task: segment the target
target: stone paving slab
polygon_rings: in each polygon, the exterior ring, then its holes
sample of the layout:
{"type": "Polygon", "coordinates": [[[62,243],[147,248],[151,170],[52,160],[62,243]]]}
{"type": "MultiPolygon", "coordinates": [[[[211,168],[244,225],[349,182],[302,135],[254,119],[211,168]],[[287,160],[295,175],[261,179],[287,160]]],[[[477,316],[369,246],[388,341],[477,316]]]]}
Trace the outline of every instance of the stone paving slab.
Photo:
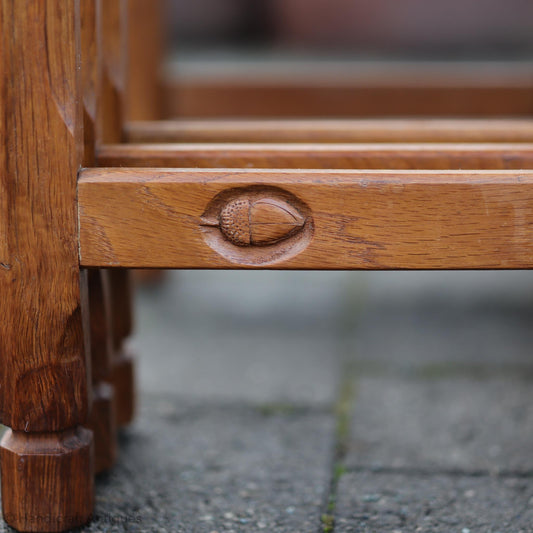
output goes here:
{"type": "Polygon", "coordinates": [[[180,329],[180,335],[169,335],[168,331],[153,330],[136,344],[135,350],[138,354],[138,379],[141,390],[152,393],[171,393],[183,395],[200,400],[227,400],[260,402],[293,402],[317,405],[331,404],[335,400],[339,374],[339,356],[337,337],[317,335],[311,332],[306,336],[283,333],[266,327],[259,331],[223,331],[216,335],[201,329],[192,330],[180,329]]]}
{"type": "Polygon", "coordinates": [[[111,473],[97,480],[95,521],[82,531],[211,533],[264,531],[277,533],[316,532],[329,487],[333,445],[334,418],[331,412],[314,408],[271,405],[248,407],[241,404],[196,404],[179,400],[175,397],[143,397],[142,410],[136,422],[123,439],[119,461],[111,473]]]}
{"type": "Polygon", "coordinates": [[[378,474],[370,472],[351,472],[343,475],[339,482],[336,514],[335,533],[528,533],[532,531],[533,517],[533,479],[438,475],[378,474]]]}
{"type": "Polygon", "coordinates": [[[471,302],[469,306],[446,304],[438,305],[405,303],[404,305],[370,305],[362,312],[352,333],[352,357],[357,363],[376,368],[381,372],[395,373],[434,367],[446,370],[468,371],[475,369],[486,374],[491,372],[496,375],[515,369],[533,374],[533,327],[533,308],[515,304],[496,306],[487,302],[471,302]]]}
{"type": "Polygon", "coordinates": [[[328,279],[321,273],[237,272],[169,272],[167,282],[155,291],[144,290],[138,294],[138,329],[134,344],[139,356],[139,384],[142,391],[154,393],[174,393],[203,400],[215,399],[260,402],[294,402],[321,405],[335,401],[340,368],[338,323],[343,311],[341,280],[334,272],[328,279]]]}
{"type": "Polygon", "coordinates": [[[480,380],[462,377],[427,380],[384,377],[369,377],[358,380],[352,423],[352,435],[346,460],[348,467],[364,465],[371,467],[395,467],[423,469],[458,469],[466,471],[485,470],[489,471],[508,470],[524,472],[533,470],[533,387],[531,381],[517,378],[496,378],[480,380]]]}
{"type": "Polygon", "coordinates": [[[482,303],[501,305],[522,305],[529,306],[533,299],[533,273],[527,270],[493,271],[471,271],[380,271],[352,273],[352,276],[359,276],[357,281],[365,286],[366,301],[379,306],[387,306],[394,305],[402,307],[414,303],[429,303],[435,308],[442,304],[460,306],[464,307],[482,303]]]}

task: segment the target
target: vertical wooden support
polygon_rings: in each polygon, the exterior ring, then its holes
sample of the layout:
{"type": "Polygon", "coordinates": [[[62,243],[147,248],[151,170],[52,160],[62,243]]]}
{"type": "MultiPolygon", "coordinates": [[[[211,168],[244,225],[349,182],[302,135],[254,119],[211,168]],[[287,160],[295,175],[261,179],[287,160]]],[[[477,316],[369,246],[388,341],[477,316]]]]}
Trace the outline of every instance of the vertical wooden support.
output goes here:
{"type": "Polygon", "coordinates": [[[127,120],[134,121],[157,120],[163,118],[162,99],[162,91],[159,74],[163,44],[161,0],[128,0],[128,51],[127,90],[125,94],[126,109],[125,113],[127,120]]]}
{"type": "MultiPolygon", "coordinates": [[[[106,0],[101,2],[100,17],[101,31],[99,35],[99,44],[101,60],[100,90],[98,92],[99,99],[97,113],[97,143],[114,143],[121,142],[123,138],[122,130],[125,107],[124,100],[127,66],[127,46],[128,0],[106,0]]],[[[111,322],[114,351],[114,362],[110,381],[115,390],[117,426],[123,426],[132,421],[135,392],[133,360],[131,356],[124,348],[126,338],[131,334],[132,312],[131,283],[130,273],[126,270],[121,269],[109,272],[111,322]],[[126,329],[121,324],[130,324],[126,329]]]]}
{"type": "Polygon", "coordinates": [[[112,356],[113,350],[110,333],[110,319],[109,290],[107,272],[102,269],[90,269],[88,273],[89,305],[91,344],[91,358],[93,389],[93,393],[89,426],[92,430],[94,435],[95,463],[95,474],[111,468],[115,461],[117,450],[116,412],[114,388],[110,383],[112,375],[112,356]]]}
{"type": "Polygon", "coordinates": [[[134,415],[135,401],[135,382],[133,358],[127,346],[126,340],[132,333],[132,286],[130,278],[130,271],[123,269],[108,269],[110,283],[111,305],[111,317],[114,358],[111,377],[111,382],[115,389],[117,421],[117,425],[121,427],[130,423],[134,415]]]}
{"type": "MultiPolygon", "coordinates": [[[[91,410],[88,426],[93,430],[95,454],[95,473],[111,468],[116,458],[117,448],[116,413],[114,389],[110,383],[112,363],[112,350],[110,325],[109,288],[106,270],[90,269],[88,274],[89,307],[84,310],[90,317],[92,383],[92,399],[91,410]]],[[[97,35],[100,31],[100,20],[101,0],[81,0],[81,45],[84,141],[84,166],[95,166],[96,125],[98,100],[96,94],[100,81],[99,63],[101,59],[97,44],[97,35]]]]}
{"type": "Polygon", "coordinates": [[[101,143],[119,143],[122,139],[122,128],[125,110],[124,99],[127,65],[127,26],[128,22],[127,15],[128,7],[127,0],[105,0],[100,3],[101,7],[99,14],[101,31],[98,35],[101,61],[100,86],[98,93],[99,100],[98,104],[97,141],[101,143]]]}
{"type": "Polygon", "coordinates": [[[76,178],[82,155],[82,118],[79,95],[79,2],[48,0],[25,2],[2,0],[0,4],[1,46],[0,102],[2,115],[0,123],[0,208],[0,287],[2,314],[0,326],[0,419],[10,429],[5,433],[0,446],[0,464],[2,472],[2,500],[4,517],[11,526],[23,531],[59,531],[87,522],[93,509],[92,433],[79,425],[86,423],[88,408],[89,374],[86,363],[81,309],[82,301],[78,253],[76,193],[76,178]]]}

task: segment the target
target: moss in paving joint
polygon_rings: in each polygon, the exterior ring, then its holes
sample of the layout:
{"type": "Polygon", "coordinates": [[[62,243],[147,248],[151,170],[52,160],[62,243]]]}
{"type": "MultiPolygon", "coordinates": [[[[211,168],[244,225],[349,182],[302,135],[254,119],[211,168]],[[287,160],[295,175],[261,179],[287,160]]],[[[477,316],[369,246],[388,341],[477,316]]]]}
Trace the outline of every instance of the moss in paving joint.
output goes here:
{"type": "Polygon", "coordinates": [[[334,530],[334,522],[335,524],[334,516],[330,514],[324,514],[321,516],[322,530],[325,533],[332,533],[334,530]]]}
{"type": "Polygon", "coordinates": [[[352,372],[348,371],[344,373],[344,378],[341,383],[338,398],[334,407],[334,411],[336,423],[335,432],[335,438],[334,461],[331,468],[331,473],[329,494],[325,506],[325,511],[321,518],[321,529],[322,533],[333,533],[335,524],[334,515],[336,506],[337,492],[339,480],[346,471],[346,468],[343,462],[347,451],[350,435],[351,414],[355,395],[354,379],[352,372]]]}
{"type": "Polygon", "coordinates": [[[353,402],[355,395],[355,389],[351,371],[341,385],[339,397],[335,407],[336,423],[336,468],[339,464],[339,460],[344,457],[349,443],[351,420],[351,413],[353,406],[353,402]]]}

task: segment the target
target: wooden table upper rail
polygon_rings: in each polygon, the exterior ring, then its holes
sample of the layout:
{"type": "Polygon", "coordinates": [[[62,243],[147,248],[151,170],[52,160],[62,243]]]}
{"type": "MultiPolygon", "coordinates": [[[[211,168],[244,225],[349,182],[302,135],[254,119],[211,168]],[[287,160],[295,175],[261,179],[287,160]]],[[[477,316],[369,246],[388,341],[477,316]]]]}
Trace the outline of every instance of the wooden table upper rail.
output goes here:
{"type": "Polygon", "coordinates": [[[272,119],[256,120],[172,120],[128,122],[125,126],[125,133],[127,141],[135,143],[165,143],[190,142],[211,143],[223,142],[240,143],[244,142],[277,143],[288,142],[301,143],[314,142],[333,143],[347,143],[362,142],[366,143],[419,142],[533,142],[533,119],[343,119],[310,119],[276,120],[272,119]]]}
{"type": "Polygon", "coordinates": [[[479,143],[475,144],[437,143],[429,144],[401,143],[303,144],[257,144],[251,143],[235,144],[231,143],[175,144],[115,144],[103,145],[98,149],[97,158],[98,166],[117,167],[215,168],[261,168],[344,169],[427,169],[443,170],[464,169],[481,170],[502,169],[533,169],[533,143],[479,143]]]}
{"type": "Polygon", "coordinates": [[[81,266],[186,268],[363,269],[496,269],[533,267],[533,171],[474,171],[270,170],[126,169],[97,168],[82,170],[78,187],[81,266]]]}
{"type": "Polygon", "coordinates": [[[273,117],[307,118],[335,117],[339,118],[428,116],[467,117],[524,116],[533,114],[533,72],[530,61],[479,62],[471,61],[446,62],[364,61],[351,60],[337,61],[332,58],[316,60],[299,57],[291,61],[262,60],[261,55],[223,59],[219,57],[189,57],[185,54],[178,54],[175,62],[169,61],[163,70],[163,94],[167,116],[184,118],[273,117]]]}

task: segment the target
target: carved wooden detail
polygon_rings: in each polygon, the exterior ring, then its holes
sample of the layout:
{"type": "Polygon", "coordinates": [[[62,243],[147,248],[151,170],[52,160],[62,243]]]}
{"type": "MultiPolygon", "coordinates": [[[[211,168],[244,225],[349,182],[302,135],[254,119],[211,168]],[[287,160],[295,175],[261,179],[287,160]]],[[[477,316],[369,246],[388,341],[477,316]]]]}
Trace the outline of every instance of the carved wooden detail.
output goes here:
{"type": "Polygon", "coordinates": [[[208,244],[220,254],[235,263],[241,263],[245,265],[260,265],[274,263],[292,257],[304,249],[311,240],[313,229],[312,217],[309,208],[293,195],[285,190],[274,187],[253,186],[231,189],[218,194],[210,203],[201,220],[201,226],[208,244]]]}
{"type": "Polygon", "coordinates": [[[240,246],[246,246],[255,245],[259,246],[272,244],[287,238],[302,228],[305,223],[305,218],[290,205],[283,201],[275,198],[268,198],[253,199],[246,195],[246,197],[232,200],[222,208],[219,218],[219,227],[224,236],[234,244],[240,246]]]}

